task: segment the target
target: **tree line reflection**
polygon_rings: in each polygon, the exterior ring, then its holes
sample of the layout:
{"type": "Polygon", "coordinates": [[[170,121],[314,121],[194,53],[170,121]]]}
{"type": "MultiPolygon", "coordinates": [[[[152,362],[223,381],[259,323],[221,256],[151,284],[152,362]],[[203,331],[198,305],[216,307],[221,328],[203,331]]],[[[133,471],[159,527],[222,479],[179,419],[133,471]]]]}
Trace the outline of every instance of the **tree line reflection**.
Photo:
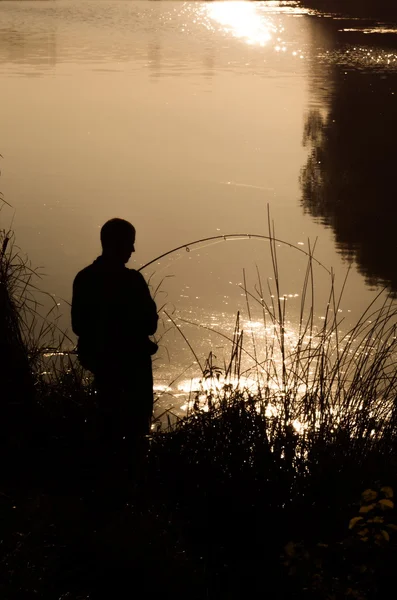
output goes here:
{"type": "MultiPolygon", "coordinates": [[[[329,19],[317,19],[310,29],[313,36],[311,43],[313,60],[308,73],[312,102],[304,123],[303,142],[310,152],[301,174],[302,206],[309,214],[334,230],[338,248],[348,258],[356,261],[360,270],[371,284],[384,283],[397,293],[397,270],[395,266],[395,232],[397,220],[397,204],[395,200],[395,134],[397,122],[396,100],[397,94],[397,63],[381,68],[360,68],[352,63],[349,68],[337,60],[326,66],[318,60],[318,50],[336,52],[342,47],[341,35],[342,22],[329,19]]],[[[60,59],[56,29],[26,32],[0,27],[0,62],[54,67],[60,59]]],[[[155,32],[139,57],[155,81],[164,75],[183,74],[183,68],[189,69],[189,64],[176,66],[178,72],[170,68],[166,58],[167,40],[163,40],[161,33],[155,32]]],[[[397,56],[397,36],[378,35],[370,36],[359,32],[349,34],[348,40],[362,46],[385,49],[397,56]]],[[[217,48],[215,40],[202,48],[200,56],[202,67],[201,75],[210,78],[217,73],[217,48]]],[[[111,55],[102,56],[103,61],[114,59],[122,61],[138,58],[133,46],[119,48],[114,46],[111,55]]],[[[81,60],[88,59],[81,50],[81,60]]]]}
{"type": "Polygon", "coordinates": [[[17,29],[0,27],[0,62],[5,63],[12,63],[54,67],[57,62],[57,37],[56,30],[48,30],[37,32],[22,32],[17,29]]]}
{"type": "MultiPolygon", "coordinates": [[[[304,124],[303,143],[309,150],[309,156],[301,175],[302,199],[304,209],[317,219],[334,230],[337,245],[345,256],[356,261],[359,268],[370,284],[385,284],[397,293],[397,271],[395,262],[397,213],[395,171],[395,139],[397,128],[397,74],[395,66],[385,70],[367,69],[347,69],[342,65],[335,64],[330,70],[331,82],[327,113],[314,108],[309,111],[304,124]]],[[[313,82],[313,93],[323,93],[318,83],[313,82]]],[[[333,43],[337,45],[337,32],[333,43]]]]}

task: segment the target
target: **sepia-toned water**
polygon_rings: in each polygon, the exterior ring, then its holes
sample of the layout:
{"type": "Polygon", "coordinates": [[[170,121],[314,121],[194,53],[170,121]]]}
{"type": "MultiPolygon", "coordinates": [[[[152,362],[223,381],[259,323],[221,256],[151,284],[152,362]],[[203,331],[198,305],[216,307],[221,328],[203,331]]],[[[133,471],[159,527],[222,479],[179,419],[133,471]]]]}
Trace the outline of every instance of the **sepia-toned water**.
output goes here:
{"type": "MultiPolygon", "coordinates": [[[[287,304],[290,332],[296,329],[307,258],[303,252],[316,245],[315,256],[325,266],[315,265],[316,318],[321,325],[329,292],[331,267],[340,291],[349,265],[350,271],[339,308],[342,329],[350,327],[382,287],[397,292],[396,248],[397,205],[395,187],[397,112],[397,24],[312,10],[297,2],[192,2],[113,0],[1,0],[0,5],[0,116],[1,190],[10,206],[2,207],[0,227],[15,229],[17,244],[44,276],[38,285],[59,303],[60,329],[70,328],[69,306],[73,277],[100,253],[99,229],[107,219],[117,216],[130,220],[137,228],[136,252],[129,264],[136,269],[175,247],[201,239],[232,234],[268,235],[268,209],[278,238],[298,248],[277,244],[280,290],[287,304]]],[[[211,240],[181,249],[145,269],[162,316],[161,347],[155,362],[156,385],[186,390],[198,367],[182,331],[202,362],[212,349],[220,362],[230,349],[228,340],[196,325],[203,325],[230,336],[237,310],[241,310],[246,332],[254,332],[259,341],[268,335],[260,318],[261,309],[252,297],[249,312],[244,286],[257,296],[259,283],[275,285],[268,241],[246,237],[211,240]]],[[[51,305],[43,298],[43,312],[51,305]]]]}

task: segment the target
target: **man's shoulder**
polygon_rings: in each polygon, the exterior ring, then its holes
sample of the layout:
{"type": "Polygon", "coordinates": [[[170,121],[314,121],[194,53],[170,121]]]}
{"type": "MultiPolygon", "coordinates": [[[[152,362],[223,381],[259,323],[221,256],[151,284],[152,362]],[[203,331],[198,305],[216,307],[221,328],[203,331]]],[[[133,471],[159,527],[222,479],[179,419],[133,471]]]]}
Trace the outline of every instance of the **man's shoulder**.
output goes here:
{"type": "Polygon", "coordinates": [[[73,287],[90,287],[98,281],[103,281],[108,282],[113,285],[115,284],[129,287],[137,290],[147,286],[147,284],[142,274],[135,269],[124,267],[115,271],[109,271],[101,265],[100,261],[96,260],[91,264],[79,271],[75,277],[73,287]]]}
{"type": "Polygon", "coordinates": [[[140,279],[140,280],[144,279],[143,276],[140,271],[137,270],[132,268],[126,267],[125,266],[125,271],[127,272],[129,277],[136,279],[140,279]]]}
{"type": "Polygon", "coordinates": [[[97,271],[96,265],[94,260],[94,262],[79,271],[75,277],[74,282],[76,284],[82,283],[87,280],[94,276],[97,271]]]}

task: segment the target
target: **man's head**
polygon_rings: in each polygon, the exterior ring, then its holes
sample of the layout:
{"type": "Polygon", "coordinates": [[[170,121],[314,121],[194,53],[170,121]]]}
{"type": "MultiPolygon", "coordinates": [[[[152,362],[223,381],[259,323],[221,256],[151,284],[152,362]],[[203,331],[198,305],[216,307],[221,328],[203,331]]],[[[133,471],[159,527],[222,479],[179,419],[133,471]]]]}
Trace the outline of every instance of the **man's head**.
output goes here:
{"type": "Polygon", "coordinates": [[[100,236],[103,252],[103,254],[114,259],[127,263],[135,249],[134,247],[136,234],[135,229],[132,224],[125,220],[118,218],[113,218],[105,223],[101,229],[100,236]]]}

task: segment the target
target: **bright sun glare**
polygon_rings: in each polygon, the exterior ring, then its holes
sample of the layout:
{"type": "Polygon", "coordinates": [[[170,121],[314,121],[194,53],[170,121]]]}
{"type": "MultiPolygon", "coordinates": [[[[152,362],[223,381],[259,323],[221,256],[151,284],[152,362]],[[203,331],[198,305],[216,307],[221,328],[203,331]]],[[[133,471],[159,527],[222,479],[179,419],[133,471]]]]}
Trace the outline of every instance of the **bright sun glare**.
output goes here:
{"type": "Polygon", "coordinates": [[[260,13],[255,5],[242,1],[236,1],[234,2],[219,2],[206,5],[205,9],[210,18],[220,24],[226,33],[231,33],[236,37],[245,39],[248,44],[257,44],[263,46],[272,39],[272,34],[277,30],[270,20],[260,13]]]}

